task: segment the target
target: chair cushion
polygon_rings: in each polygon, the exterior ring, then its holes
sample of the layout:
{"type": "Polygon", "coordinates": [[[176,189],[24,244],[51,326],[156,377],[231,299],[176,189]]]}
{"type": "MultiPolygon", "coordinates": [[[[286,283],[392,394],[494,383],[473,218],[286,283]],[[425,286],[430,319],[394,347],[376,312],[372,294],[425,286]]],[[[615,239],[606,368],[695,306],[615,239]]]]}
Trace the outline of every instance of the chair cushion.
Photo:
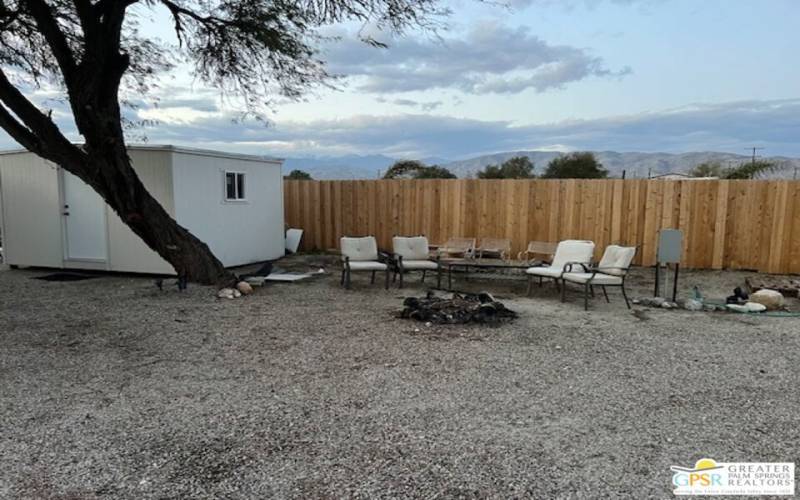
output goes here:
{"type": "Polygon", "coordinates": [[[377,242],[373,236],[356,238],[352,237],[342,237],[340,241],[342,257],[349,257],[350,261],[378,261],[378,253],[377,242]]]}
{"type": "Polygon", "coordinates": [[[562,274],[562,279],[572,282],[584,284],[588,281],[590,284],[603,285],[622,285],[622,278],[619,276],[614,276],[606,274],[596,274],[592,279],[592,273],[574,272],[562,274]]]}
{"type": "Polygon", "coordinates": [[[428,260],[407,260],[403,259],[402,264],[403,268],[409,270],[424,270],[422,269],[436,270],[438,267],[436,262],[428,260]]]}
{"type": "Polygon", "coordinates": [[[427,238],[423,236],[419,236],[415,237],[394,237],[392,240],[394,254],[402,256],[404,261],[421,260],[427,260],[429,257],[429,247],[427,238]]]}
{"type": "Polygon", "coordinates": [[[386,270],[388,265],[380,262],[371,261],[350,261],[349,265],[351,270],[356,271],[369,271],[386,270]]]}
{"type": "Polygon", "coordinates": [[[595,245],[592,241],[578,240],[565,240],[558,243],[551,267],[562,269],[566,263],[571,262],[590,263],[592,259],[595,245]]]}
{"type": "Polygon", "coordinates": [[[608,245],[598,266],[600,268],[608,268],[601,271],[605,274],[608,274],[620,276],[626,273],[623,269],[627,269],[631,264],[636,252],[636,247],[624,247],[616,245],[608,245]],[[621,269],[610,269],[612,268],[623,268],[621,269]]]}
{"type": "Polygon", "coordinates": [[[532,267],[527,269],[526,272],[528,274],[539,276],[555,278],[559,278],[562,273],[562,268],[557,268],[550,266],[552,267],[532,267]]]}

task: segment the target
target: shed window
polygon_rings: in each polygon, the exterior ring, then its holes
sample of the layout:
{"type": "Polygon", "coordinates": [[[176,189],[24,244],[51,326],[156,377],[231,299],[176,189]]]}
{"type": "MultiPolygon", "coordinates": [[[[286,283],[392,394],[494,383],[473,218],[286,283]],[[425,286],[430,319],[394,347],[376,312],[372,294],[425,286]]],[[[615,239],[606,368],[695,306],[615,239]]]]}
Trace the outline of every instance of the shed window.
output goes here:
{"type": "Polygon", "coordinates": [[[225,172],[225,190],[226,200],[245,200],[245,174],[237,172],[225,172]]]}

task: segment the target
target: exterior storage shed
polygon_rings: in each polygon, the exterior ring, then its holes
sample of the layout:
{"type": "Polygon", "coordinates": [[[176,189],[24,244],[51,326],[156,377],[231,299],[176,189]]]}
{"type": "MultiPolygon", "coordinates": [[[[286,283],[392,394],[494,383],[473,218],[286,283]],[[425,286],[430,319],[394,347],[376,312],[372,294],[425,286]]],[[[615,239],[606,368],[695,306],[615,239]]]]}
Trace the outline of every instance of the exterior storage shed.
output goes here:
{"type": "MultiPolygon", "coordinates": [[[[12,265],[165,274],[174,274],[172,267],[139,239],[88,185],[62,168],[27,151],[0,152],[0,218],[5,263],[12,265]]],[[[284,254],[284,230],[282,161],[252,156],[168,146],[130,146],[129,153],[135,170],[149,191],[179,223],[208,245],[225,266],[234,266],[278,258],[284,254]]]]}

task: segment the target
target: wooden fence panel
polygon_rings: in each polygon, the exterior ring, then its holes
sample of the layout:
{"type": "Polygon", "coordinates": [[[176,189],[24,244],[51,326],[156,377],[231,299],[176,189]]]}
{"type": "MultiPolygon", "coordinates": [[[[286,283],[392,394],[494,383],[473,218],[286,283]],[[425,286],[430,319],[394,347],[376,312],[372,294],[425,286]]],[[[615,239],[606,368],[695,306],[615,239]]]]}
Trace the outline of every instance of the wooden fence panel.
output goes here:
{"type": "Polygon", "coordinates": [[[284,181],[285,220],[288,225],[304,229],[303,250],[336,249],[341,235],[375,235],[381,248],[390,248],[392,235],[426,235],[432,243],[440,243],[452,236],[510,238],[514,254],[524,250],[530,240],[555,241],[566,239],[590,239],[596,242],[598,259],[608,244],[639,245],[636,265],[654,265],[656,257],[657,233],[662,228],[680,228],[684,234],[683,262],[686,267],[750,269],[774,273],[800,273],[800,181],[650,180],[493,180],[459,179],[438,180],[284,181]]]}

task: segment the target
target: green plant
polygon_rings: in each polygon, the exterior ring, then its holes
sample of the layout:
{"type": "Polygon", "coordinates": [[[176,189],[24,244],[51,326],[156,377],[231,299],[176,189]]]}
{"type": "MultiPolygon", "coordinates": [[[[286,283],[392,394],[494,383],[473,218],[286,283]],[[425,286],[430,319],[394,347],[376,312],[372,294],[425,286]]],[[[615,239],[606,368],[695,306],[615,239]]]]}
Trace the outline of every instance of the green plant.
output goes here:
{"type": "Polygon", "coordinates": [[[583,178],[588,179],[607,178],[608,172],[591,152],[575,152],[557,157],[550,161],[545,172],[542,176],[544,178],[583,178]]]}

